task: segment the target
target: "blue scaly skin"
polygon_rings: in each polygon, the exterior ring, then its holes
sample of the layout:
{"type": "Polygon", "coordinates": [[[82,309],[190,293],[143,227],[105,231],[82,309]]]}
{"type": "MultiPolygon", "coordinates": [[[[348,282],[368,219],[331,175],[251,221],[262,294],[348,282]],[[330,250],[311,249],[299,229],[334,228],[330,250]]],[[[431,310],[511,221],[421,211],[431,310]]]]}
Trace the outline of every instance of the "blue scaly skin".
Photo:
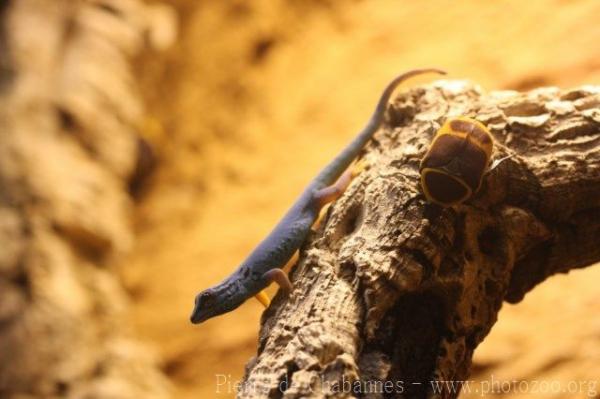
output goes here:
{"type": "Polygon", "coordinates": [[[245,261],[228,277],[222,282],[199,293],[195,299],[195,305],[190,318],[192,323],[197,324],[235,309],[248,299],[256,295],[275,280],[274,275],[279,273],[279,278],[287,279],[280,269],[288,262],[303,243],[317,218],[322,207],[339,196],[349,181],[350,175],[344,173],[356,158],[362,149],[378,129],[383,121],[388,102],[396,87],[405,80],[416,75],[431,72],[441,74],[446,73],[438,69],[429,68],[413,70],[398,76],[388,84],[381,96],[374,112],[365,127],[348,146],[317,175],[269,235],[259,244],[245,261]],[[334,184],[338,179],[347,181],[342,184],[334,184]]]}

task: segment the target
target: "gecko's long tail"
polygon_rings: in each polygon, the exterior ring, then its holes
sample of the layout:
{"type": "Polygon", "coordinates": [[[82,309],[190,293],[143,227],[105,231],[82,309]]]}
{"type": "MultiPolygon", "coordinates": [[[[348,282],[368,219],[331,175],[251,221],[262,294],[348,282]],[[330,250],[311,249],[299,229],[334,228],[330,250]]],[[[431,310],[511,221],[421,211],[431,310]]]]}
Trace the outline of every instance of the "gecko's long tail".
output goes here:
{"type": "Polygon", "coordinates": [[[358,155],[364,146],[379,128],[383,120],[388,103],[394,91],[401,83],[410,78],[421,74],[430,73],[447,74],[443,70],[435,68],[425,68],[408,71],[402,74],[393,79],[386,87],[383,92],[372,115],[367,124],[363,129],[347,147],[332,161],[328,165],[324,167],[315,180],[321,184],[328,185],[334,182],[346,169],[358,155]]]}

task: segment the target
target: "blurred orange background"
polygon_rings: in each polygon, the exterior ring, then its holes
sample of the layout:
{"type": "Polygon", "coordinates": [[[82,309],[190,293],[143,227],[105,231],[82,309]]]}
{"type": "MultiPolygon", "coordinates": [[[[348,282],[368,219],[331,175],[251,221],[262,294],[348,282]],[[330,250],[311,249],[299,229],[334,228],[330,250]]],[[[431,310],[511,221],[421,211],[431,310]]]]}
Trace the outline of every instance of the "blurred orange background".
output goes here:
{"type": "MultiPolygon", "coordinates": [[[[136,208],[136,248],[119,264],[122,278],[133,299],[131,314],[137,334],[158,348],[164,372],[175,382],[177,398],[233,397],[227,386],[217,392],[217,375],[230,376],[232,382],[242,378],[245,363],[255,354],[262,305],[252,299],[236,311],[194,327],[188,320],[196,293],[227,276],[268,232],[314,174],[348,142],[368,118],[383,86],[397,73],[417,67],[438,67],[447,70],[450,78],[474,80],[486,90],[507,89],[525,90],[544,85],[572,86],[600,83],[600,2],[593,0],[569,1],[550,0],[487,2],[479,1],[406,1],[390,0],[356,1],[317,0],[197,1],[171,1],[179,25],[176,44],[164,52],[144,55],[136,64],[142,92],[149,110],[144,136],[156,149],[158,166],[136,208]]],[[[600,379],[600,325],[594,315],[600,310],[600,294],[596,286],[600,271],[593,268],[550,279],[518,305],[503,308],[498,325],[477,353],[474,368],[476,378],[585,380],[600,379]]],[[[562,397],[588,397],[585,391],[562,397]]]]}

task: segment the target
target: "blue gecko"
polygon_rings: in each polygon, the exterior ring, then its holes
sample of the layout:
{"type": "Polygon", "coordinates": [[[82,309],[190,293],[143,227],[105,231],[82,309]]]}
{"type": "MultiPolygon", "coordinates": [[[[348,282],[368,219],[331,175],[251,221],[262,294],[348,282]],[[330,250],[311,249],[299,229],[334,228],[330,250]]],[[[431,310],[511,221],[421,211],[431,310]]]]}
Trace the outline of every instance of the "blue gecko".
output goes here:
{"type": "Polygon", "coordinates": [[[432,68],[412,70],[398,76],[388,84],[381,96],[373,114],[365,127],[346,148],[341,151],[309,184],[297,200],[267,237],[256,247],[245,261],[228,277],[222,282],[199,293],[195,299],[195,305],[190,318],[192,323],[197,324],[235,309],[252,296],[260,297],[263,289],[273,282],[278,283],[282,290],[288,294],[292,291],[292,286],[286,274],[282,269],[305,241],[323,206],[339,197],[344,191],[352,179],[352,172],[349,167],[369,140],[378,129],[383,121],[388,102],[396,87],[408,78],[425,73],[446,74],[441,70],[432,68]]]}

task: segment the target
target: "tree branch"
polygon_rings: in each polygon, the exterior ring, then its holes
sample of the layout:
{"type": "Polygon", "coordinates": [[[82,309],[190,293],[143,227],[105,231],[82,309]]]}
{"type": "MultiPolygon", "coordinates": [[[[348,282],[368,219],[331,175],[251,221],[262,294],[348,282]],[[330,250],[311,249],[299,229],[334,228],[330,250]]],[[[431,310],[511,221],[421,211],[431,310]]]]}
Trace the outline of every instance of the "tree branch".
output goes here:
{"type": "Polygon", "coordinates": [[[441,80],[432,85],[414,89],[401,95],[389,110],[387,126],[377,134],[364,155],[370,165],[329,210],[319,230],[309,239],[291,276],[295,289],[287,300],[278,295],[263,316],[258,355],[249,365],[238,397],[374,397],[457,397],[448,387],[435,395],[430,381],[466,380],[474,350],[490,331],[504,300],[515,303],[549,275],[587,266],[600,260],[600,88],[589,86],[565,92],[549,87],[525,93],[508,91],[485,93],[471,83],[441,80]],[[419,188],[419,162],[436,130],[446,118],[460,115],[473,116],[488,126],[497,141],[494,158],[516,152],[486,177],[481,190],[468,203],[452,208],[443,208],[427,203],[419,188]]]}

